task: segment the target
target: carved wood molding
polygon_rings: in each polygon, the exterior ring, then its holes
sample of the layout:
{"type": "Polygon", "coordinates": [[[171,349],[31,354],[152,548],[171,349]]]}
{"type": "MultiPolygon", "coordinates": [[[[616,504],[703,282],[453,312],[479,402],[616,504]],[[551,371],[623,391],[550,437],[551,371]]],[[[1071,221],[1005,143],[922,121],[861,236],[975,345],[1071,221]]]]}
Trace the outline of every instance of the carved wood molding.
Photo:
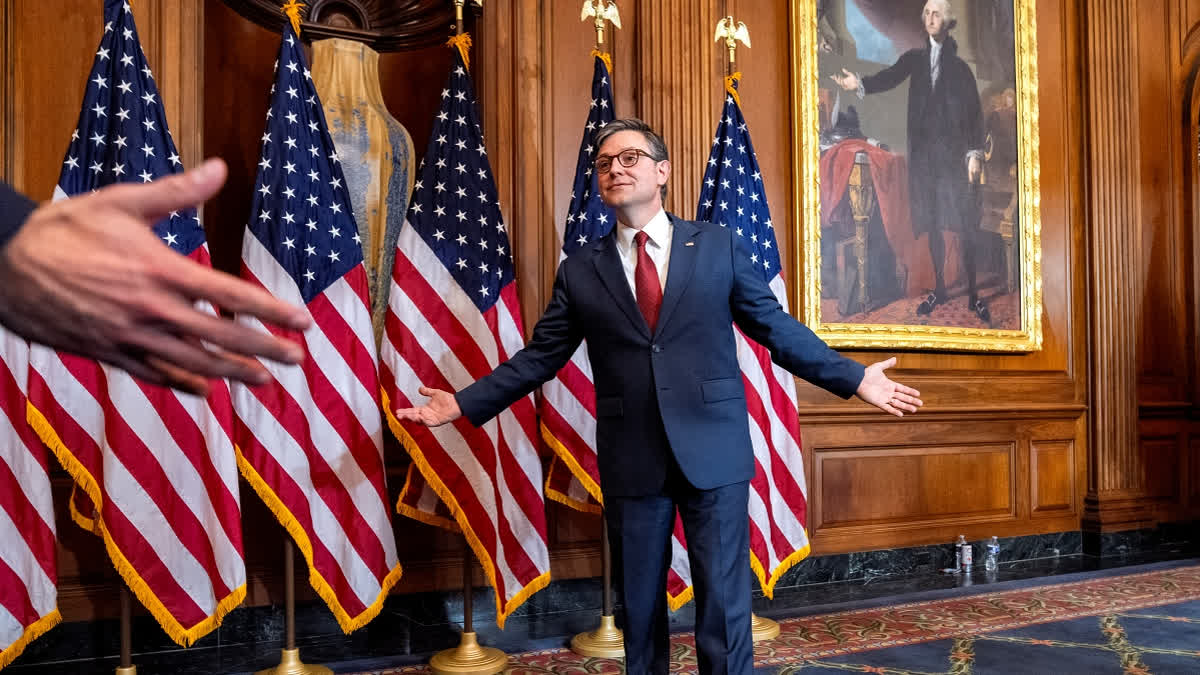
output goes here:
{"type": "Polygon", "coordinates": [[[552,202],[548,199],[552,162],[545,152],[552,145],[550,114],[556,84],[545,77],[550,56],[546,49],[546,35],[554,9],[540,1],[511,3],[501,12],[496,5],[485,7],[482,19],[477,24],[471,65],[485,139],[511,244],[521,292],[523,321],[528,333],[545,305],[539,289],[547,288],[556,268],[560,247],[553,219],[552,202]]]}
{"type": "MultiPolygon", "coordinates": [[[[424,48],[443,43],[454,33],[455,14],[453,4],[445,0],[313,0],[307,9],[300,29],[306,41],[337,37],[364,42],[378,52],[392,52],[424,48]]],[[[286,19],[280,10],[281,3],[277,0],[222,0],[225,4],[249,20],[274,31],[280,31],[286,19]]],[[[474,14],[468,13],[468,23],[474,18],[474,14]]]]}
{"type": "Polygon", "coordinates": [[[185,166],[194,166],[203,159],[203,81],[195,74],[204,71],[204,4],[190,0],[161,0],[157,2],[134,3],[133,8],[144,50],[151,65],[168,120],[168,127],[185,166]]]}
{"type": "Polygon", "coordinates": [[[20,166],[16,159],[18,155],[16,109],[14,93],[15,69],[13,65],[12,51],[16,48],[17,41],[12,33],[13,25],[11,14],[13,10],[12,3],[6,2],[0,5],[0,148],[3,152],[0,156],[0,177],[13,184],[20,184],[22,176],[18,174],[20,166]]]}
{"type": "Polygon", "coordinates": [[[663,135],[671,154],[673,173],[669,186],[667,209],[685,218],[693,217],[699,197],[699,187],[720,110],[724,52],[709,39],[721,15],[718,0],[660,0],[655,2],[638,2],[636,9],[636,34],[634,38],[637,110],[640,117],[663,135]]]}
{"type": "Polygon", "coordinates": [[[1137,109],[1128,105],[1129,83],[1136,81],[1136,32],[1127,29],[1136,18],[1135,0],[1115,0],[1103,3],[1087,3],[1083,18],[1083,49],[1086,68],[1087,154],[1090,189],[1088,196],[1088,237],[1091,319],[1088,333],[1091,350],[1090,425],[1088,495],[1085,505],[1085,521],[1095,530],[1145,521],[1138,508],[1117,496],[1138,493],[1143,487],[1143,470],[1138,445],[1138,326],[1129,317],[1141,298],[1139,203],[1137,109]],[[1113,501],[1112,508],[1105,507],[1106,501],[1113,501]]]}

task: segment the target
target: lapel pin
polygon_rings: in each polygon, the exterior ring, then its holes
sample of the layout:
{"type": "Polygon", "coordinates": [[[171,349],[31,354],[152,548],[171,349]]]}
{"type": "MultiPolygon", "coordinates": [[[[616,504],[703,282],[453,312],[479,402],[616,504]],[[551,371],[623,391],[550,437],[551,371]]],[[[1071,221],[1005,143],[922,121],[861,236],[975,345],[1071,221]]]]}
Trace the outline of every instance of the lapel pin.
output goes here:
{"type": "Polygon", "coordinates": [[[694,242],[690,241],[689,241],[684,244],[684,245],[690,247],[690,246],[694,246],[694,242]]]}

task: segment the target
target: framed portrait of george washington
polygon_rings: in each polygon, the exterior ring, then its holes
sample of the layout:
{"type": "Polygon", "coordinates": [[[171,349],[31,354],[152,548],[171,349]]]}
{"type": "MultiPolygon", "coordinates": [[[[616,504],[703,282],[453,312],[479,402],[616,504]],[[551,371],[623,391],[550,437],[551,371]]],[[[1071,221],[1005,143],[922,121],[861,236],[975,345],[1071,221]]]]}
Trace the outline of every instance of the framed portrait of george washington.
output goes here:
{"type": "Polygon", "coordinates": [[[1036,28],[1034,0],[789,0],[792,37],[793,142],[798,266],[805,321],[823,339],[837,347],[1027,352],[1042,348],[1036,28]]]}

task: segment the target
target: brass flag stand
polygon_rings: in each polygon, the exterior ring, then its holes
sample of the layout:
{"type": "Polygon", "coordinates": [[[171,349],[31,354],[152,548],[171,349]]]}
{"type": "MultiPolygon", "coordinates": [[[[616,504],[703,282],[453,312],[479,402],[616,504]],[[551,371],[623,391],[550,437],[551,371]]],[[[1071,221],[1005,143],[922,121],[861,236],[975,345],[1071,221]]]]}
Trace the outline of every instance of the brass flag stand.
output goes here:
{"type": "Polygon", "coordinates": [[[458,647],[441,651],[434,655],[430,662],[431,670],[438,675],[492,675],[505,669],[508,664],[508,655],[498,649],[481,646],[473,629],[472,565],[474,560],[474,553],[464,536],[463,573],[463,633],[458,647]]]}
{"type": "Polygon", "coordinates": [[[285,533],[284,542],[285,643],[281,656],[281,661],[277,666],[256,672],[255,675],[332,675],[332,670],[324,666],[306,664],[301,661],[295,639],[294,554],[294,546],[289,534],[285,533]]]}
{"type": "MultiPolygon", "coordinates": [[[[464,534],[463,547],[463,630],[459,645],[455,648],[444,650],[434,655],[430,662],[431,671],[438,675],[492,675],[505,669],[508,663],[508,656],[498,649],[481,646],[473,627],[473,594],[472,566],[474,559],[474,554],[464,534]]],[[[464,32],[463,11],[466,0],[453,0],[456,12],[456,36],[462,36],[464,32]]],[[[482,7],[484,0],[474,0],[476,5],[482,7]]]]}
{"type": "Polygon", "coordinates": [[[581,656],[592,657],[619,658],[624,656],[623,633],[616,627],[612,599],[611,576],[611,559],[609,535],[607,521],[602,517],[603,524],[602,545],[602,613],[599,627],[592,631],[578,634],[571,641],[571,650],[581,656]]]}
{"type": "MultiPolygon", "coordinates": [[[[727,76],[731,76],[735,70],[737,42],[742,42],[747,48],[751,47],[750,37],[744,22],[735,22],[732,16],[726,16],[718,21],[716,28],[714,40],[719,41],[724,40],[728,53],[727,76]]],[[[754,642],[758,642],[773,639],[780,634],[780,627],[777,622],[752,613],[752,638],[754,642]]]]}

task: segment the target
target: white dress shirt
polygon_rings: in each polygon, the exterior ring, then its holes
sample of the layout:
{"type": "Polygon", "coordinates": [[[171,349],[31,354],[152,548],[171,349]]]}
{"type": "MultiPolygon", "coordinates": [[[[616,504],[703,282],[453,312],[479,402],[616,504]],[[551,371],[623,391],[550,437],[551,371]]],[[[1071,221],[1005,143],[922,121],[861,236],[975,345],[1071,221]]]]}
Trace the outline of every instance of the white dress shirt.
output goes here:
{"type": "MultiPolygon", "coordinates": [[[[641,230],[647,233],[646,250],[655,266],[660,284],[665,289],[673,230],[673,225],[664,210],[660,209],[641,230]]],[[[618,223],[616,236],[617,246],[628,283],[636,298],[635,273],[638,253],[634,238],[638,230],[618,223]]]]}
{"type": "Polygon", "coordinates": [[[930,56],[930,65],[931,81],[935,86],[940,74],[940,55],[942,48],[942,44],[930,36],[929,39],[931,47],[930,56]]]}

